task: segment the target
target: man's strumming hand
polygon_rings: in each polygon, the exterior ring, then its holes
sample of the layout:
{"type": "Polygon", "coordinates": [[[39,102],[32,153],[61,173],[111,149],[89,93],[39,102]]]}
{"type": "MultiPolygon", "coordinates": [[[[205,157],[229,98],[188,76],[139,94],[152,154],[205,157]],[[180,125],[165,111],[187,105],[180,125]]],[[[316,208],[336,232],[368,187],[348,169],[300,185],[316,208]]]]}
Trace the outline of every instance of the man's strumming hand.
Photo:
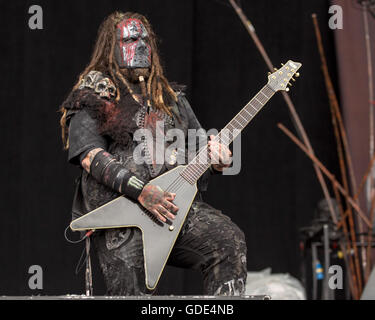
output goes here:
{"type": "Polygon", "coordinates": [[[145,208],[161,221],[165,222],[169,219],[175,219],[175,215],[178,211],[178,207],[173,204],[176,194],[163,191],[159,186],[152,185],[148,184],[143,189],[140,195],[139,194],[138,200],[144,208],[145,208]]]}

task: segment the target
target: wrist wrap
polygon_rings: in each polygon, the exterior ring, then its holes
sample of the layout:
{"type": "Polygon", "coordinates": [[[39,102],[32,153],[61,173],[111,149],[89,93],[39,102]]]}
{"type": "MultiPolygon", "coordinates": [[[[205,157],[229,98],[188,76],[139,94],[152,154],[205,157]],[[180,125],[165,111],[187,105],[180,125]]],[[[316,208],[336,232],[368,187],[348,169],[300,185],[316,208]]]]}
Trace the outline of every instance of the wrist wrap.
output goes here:
{"type": "Polygon", "coordinates": [[[137,200],[145,184],[145,182],[136,176],[128,170],[113,156],[106,151],[102,150],[96,154],[90,166],[90,172],[93,177],[99,182],[114,190],[131,198],[137,200]]]}

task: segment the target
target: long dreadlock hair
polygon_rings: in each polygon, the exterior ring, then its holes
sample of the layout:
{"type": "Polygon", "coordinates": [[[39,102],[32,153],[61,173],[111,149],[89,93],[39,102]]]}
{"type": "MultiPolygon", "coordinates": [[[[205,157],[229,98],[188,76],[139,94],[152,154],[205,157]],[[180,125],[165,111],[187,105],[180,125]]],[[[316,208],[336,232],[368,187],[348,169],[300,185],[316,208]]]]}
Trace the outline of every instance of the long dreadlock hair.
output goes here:
{"type": "MultiPolygon", "coordinates": [[[[151,47],[151,68],[146,87],[147,95],[151,99],[153,107],[162,110],[171,116],[170,106],[168,106],[165,100],[170,101],[177,101],[177,97],[164,75],[160,61],[157,46],[157,40],[150,23],[144,15],[132,12],[122,12],[116,11],[108,16],[102,23],[99,28],[98,33],[91,60],[79,77],[77,82],[72,90],[78,89],[83,79],[90,71],[95,70],[110,75],[115,83],[117,90],[116,101],[120,100],[119,82],[123,83],[132,94],[133,92],[128,82],[121,72],[119,67],[114,58],[114,52],[116,40],[116,27],[122,20],[131,18],[139,19],[145,27],[149,35],[149,44],[151,47]]],[[[61,106],[60,111],[62,114],[60,121],[62,132],[63,145],[66,150],[69,146],[69,142],[67,136],[66,119],[67,109],[61,106]]]]}

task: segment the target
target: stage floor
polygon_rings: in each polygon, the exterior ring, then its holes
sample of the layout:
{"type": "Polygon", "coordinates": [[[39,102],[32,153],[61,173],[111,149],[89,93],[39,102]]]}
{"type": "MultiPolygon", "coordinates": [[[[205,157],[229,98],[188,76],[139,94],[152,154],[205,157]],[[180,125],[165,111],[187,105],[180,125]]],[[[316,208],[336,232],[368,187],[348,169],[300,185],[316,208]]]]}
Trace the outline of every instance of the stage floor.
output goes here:
{"type": "Polygon", "coordinates": [[[227,296],[97,296],[75,295],[63,295],[61,296],[0,296],[0,300],[271,300],[271,297],[266,295],[250,295],[229,297],[227,296]]]}

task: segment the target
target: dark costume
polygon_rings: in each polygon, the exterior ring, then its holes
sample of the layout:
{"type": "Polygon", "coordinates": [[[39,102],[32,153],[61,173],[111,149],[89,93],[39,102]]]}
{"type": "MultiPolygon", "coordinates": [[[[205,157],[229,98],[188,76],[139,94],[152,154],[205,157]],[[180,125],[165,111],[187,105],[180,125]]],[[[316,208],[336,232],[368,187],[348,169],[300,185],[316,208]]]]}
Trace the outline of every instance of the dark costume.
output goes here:
{"type": "MultiPolygon", "coordinates": [[[[138,128],[147,128],[155,131],[155,120],[164,122],[165,131],[172,128],[181,129],[187,138],[187,129],[200,129],[201,127],[182,91],[178,91],[178,100],[173,106],[173,117],[152,108],[147,107],[145,103],[137,102],[125,87],[120,87],[121,99],[116,103],[112,90],[113,84],[108,77],[99,73],[91,72],[83,81],[79,89],[72,92],[62,106],[68,110],[67,121],[69,128],[69,162],[76,165],[80,164],[90,150],[97,148],[102,148],[115,157],[131,174],[135,174],[140,180],[145,182],[176,166],[172,154],[169,159],[165,159],[165,164],[157,166],[152,161],[139,165],[134,160],[134,151],[139,142],[133,141],[134,133],[138,128]]],[[[168,261],[170,265],[200,270],[203,274],[204,282],[204,295],[238,295],[244,293],[247,272],[246,263],[246,247],[244,234],[229,218],[202,201],[201,191],[207,190],[208,175],[212,174],[208,171],[199,181],[198,186],[199,190],[168,261]]],[[[141,231],[136,228],[125,228],[121,229],[111,229],[95,232],[93,238],[109,295],[139,295],[150,293],[145,286],[145,280],[141,231]]],[[[74,219],[120,196],[114,189],[100,183],[93,176],[82,169],[82,174],[77,183],[72,213],[74,219]]],[[[147,158],[149,144],[147,139],[140,142],[143,155],[147,158]]],[[[124,192],[125,196],[136,198],[138,193],[132,194],[124,192]]]]}

